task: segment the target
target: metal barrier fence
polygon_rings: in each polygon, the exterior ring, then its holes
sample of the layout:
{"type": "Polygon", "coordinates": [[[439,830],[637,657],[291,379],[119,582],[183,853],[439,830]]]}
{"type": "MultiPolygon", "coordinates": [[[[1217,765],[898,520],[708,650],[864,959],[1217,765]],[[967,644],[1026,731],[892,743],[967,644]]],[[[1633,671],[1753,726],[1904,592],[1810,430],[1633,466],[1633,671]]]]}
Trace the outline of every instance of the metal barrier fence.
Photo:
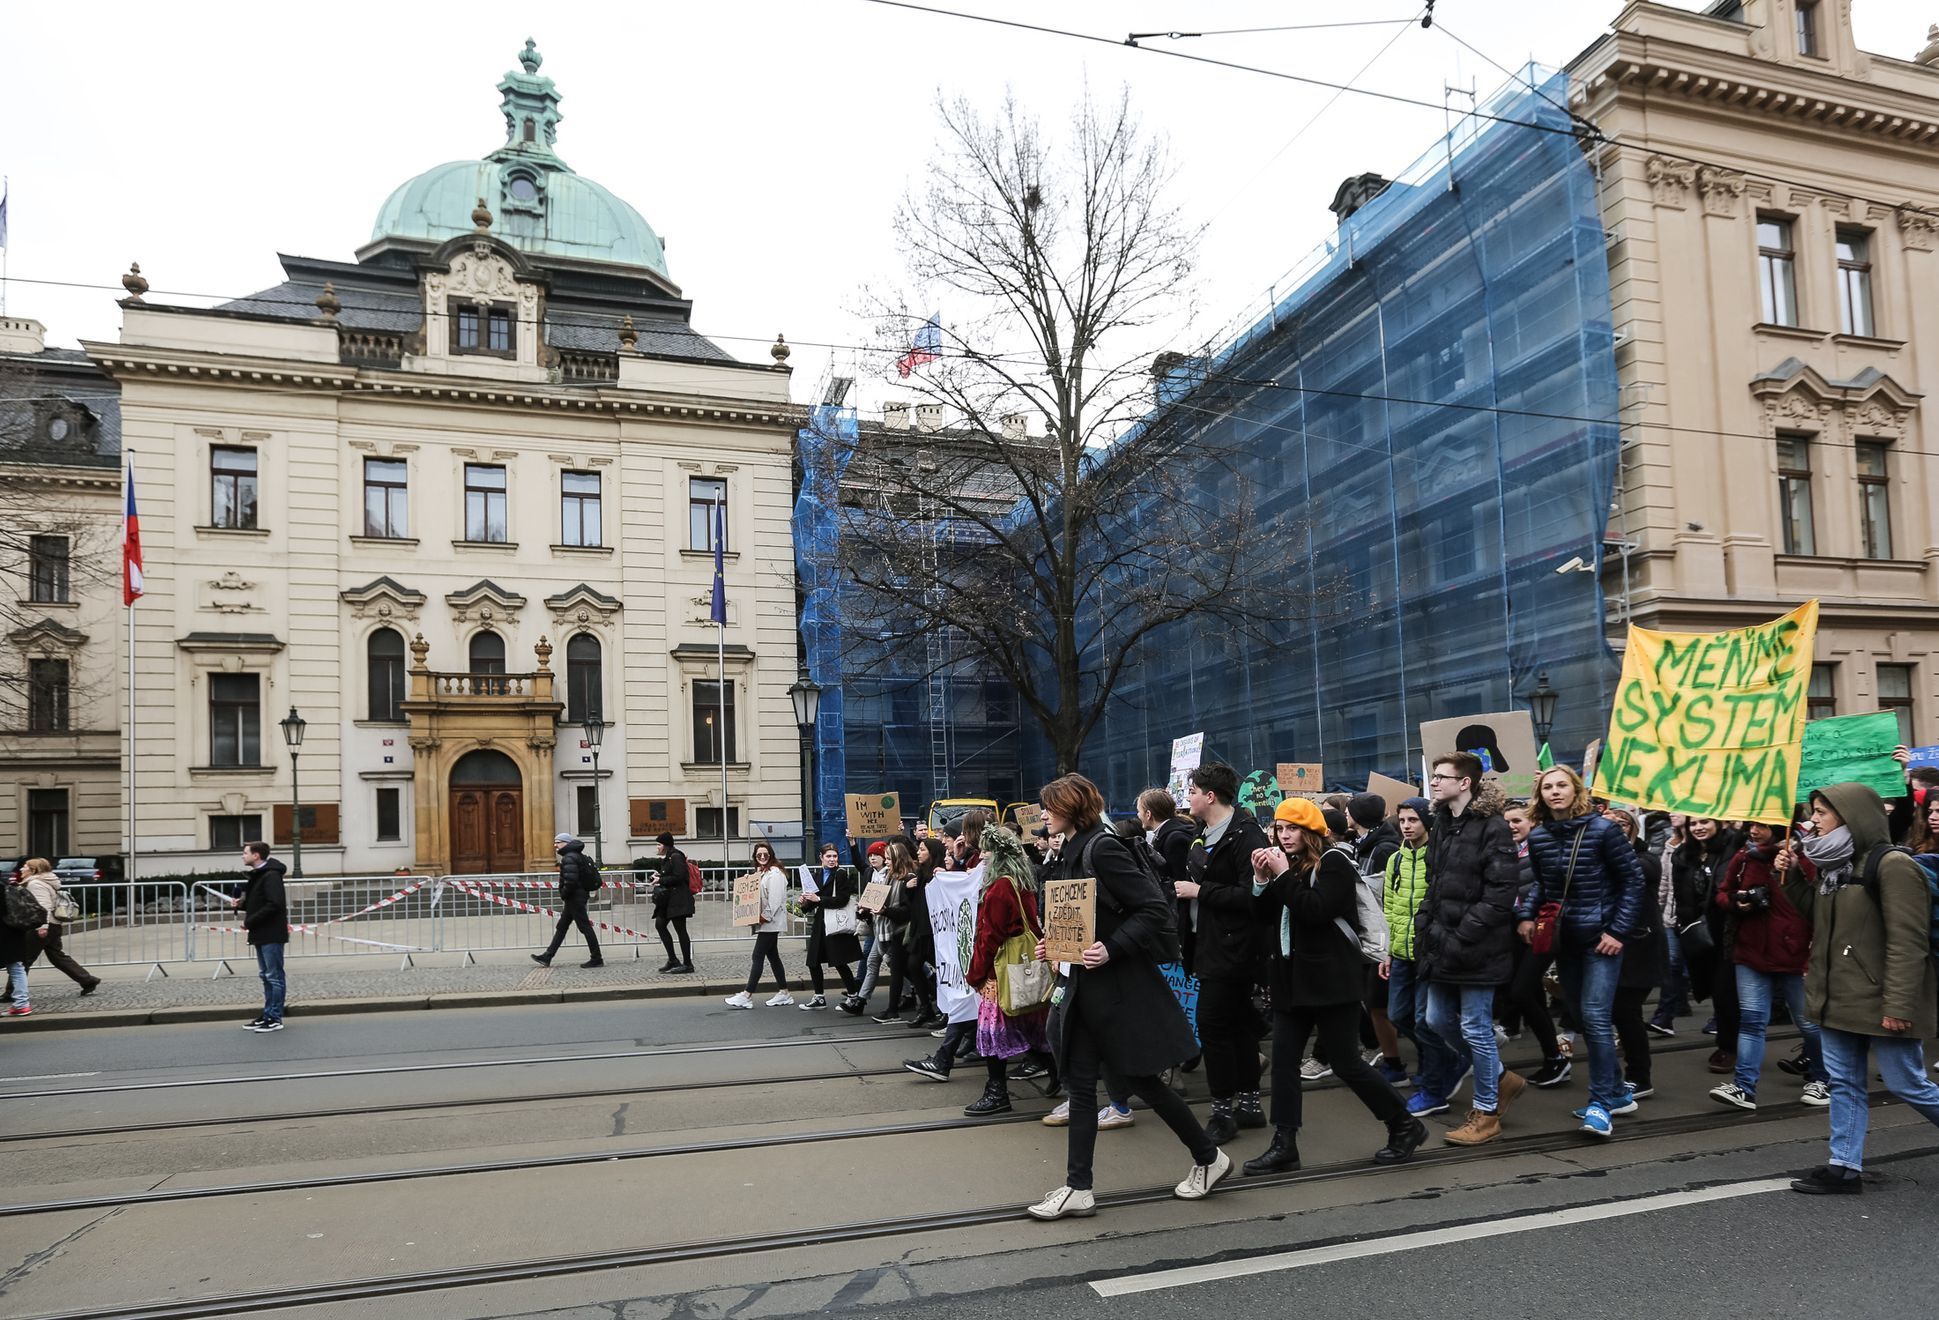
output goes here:
{"type": "MultiPolygon", "coordinates": [[[[402,876],[373,875],[285,881],[290,936],[286,957],[396,955],[407,965],[415,954],[543,948],[560,917],[556,872],[483,875],[402,876]]],[[[152,976],[173,962],[210,963],[218,976],[233,963],[254,961],[240,914],[230,903],[244,889],[240,879],[233,882],[195,881],[72,884],[64,887],[82,906],[82,919],[63,927],[64,946],[83,966],[150,966],[152,976]]],[[[658,876],[651,872],[605,871],[603,887],[590,898],[589,915],[608,958],[659,950],[652,894],[658,876]]],[[[745,941],[749,933],[732,925],[732,883],[746,868],[719,864],[702,867],[704,882],[687,925],[694,944],[745,941]]],[[[792,916],[787,938],[802,938],[806,921],[792,916]]]]}

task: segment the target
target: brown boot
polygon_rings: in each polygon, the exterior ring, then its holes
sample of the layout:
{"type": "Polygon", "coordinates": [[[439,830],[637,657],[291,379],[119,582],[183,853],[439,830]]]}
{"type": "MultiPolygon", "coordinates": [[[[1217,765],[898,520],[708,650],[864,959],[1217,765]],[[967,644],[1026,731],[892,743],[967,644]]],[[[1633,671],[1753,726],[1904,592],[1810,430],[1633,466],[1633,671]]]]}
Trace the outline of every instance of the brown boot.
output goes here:
{"type": "Polygon", "coordinates": [[[1501,1128],[1497,1114],[1471,1109],[1465,1123],[1445,1134],[1445,1141],[1450,1144],[1466,1146],[1475,1146],[1495,1140],[1500,1136],[1501,1128]]]}
{"type": "Polygon", "coordinates": [[[1497,1114],[1501,1113],[1523,1093],[1527,1085],[1526,1080],[1514,1070],[1504,1070],[1498,1082],[1498,1101],[1497,1114]]]}

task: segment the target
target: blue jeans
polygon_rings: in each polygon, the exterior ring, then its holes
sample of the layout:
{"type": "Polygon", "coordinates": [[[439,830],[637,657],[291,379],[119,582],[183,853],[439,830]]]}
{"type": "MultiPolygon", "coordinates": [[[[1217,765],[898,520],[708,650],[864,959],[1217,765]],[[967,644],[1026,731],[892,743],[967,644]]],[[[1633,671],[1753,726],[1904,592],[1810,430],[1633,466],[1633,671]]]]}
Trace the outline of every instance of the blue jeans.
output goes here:
{"type": "Polygon", "coordinates": [[[1657,1017],[1667,1021],[1691,1011],[1688,996],[1689,980],[1678,933],[1666,922],[1661,934],[1666,953],[1666,974],[1661,990],[1657,1017]]]}
{"type": "Polygon", "coordinates": [[[286,982],[284,964],[286,945],[278,943],[254,946],[265,994],[264,1018],[279,1021],[283,1018],[286,998],[286,982]]]}
{"type": "Polygon", "coordinates": [[[1427,1089],[1430,1079],[1451,1078],[1458,1073],[1459,1065],[1450,1049],[1427,1023],[1427,983],[1416,976],[1414,961],[1397,958],[1390,960],[1388,986],[1388,1016],[1397,1033],[1415,1041],[1421,1061],[1417,1076],[1423,1089],[1427,1089]]]}
{"type": "Polygon", "coordinates": [[[25,962],[16,961],[7,965],[8,989],[13,1007],[22,1008],[30,1006],[27,969],[25,962]]]}
{"type": "Polygon", "coordinates": [[[1736,1050],[1735,1084],[1754,1098],[1761,1073],[1774,989],[1781,993],[1805,1043],[1804,1059],[1809,1080],[1824,1082],[1829,1080],[1823,1063],[1821,1033],[1806,1015],[1805,984],[1803,974],[1768,974],[1740,964],[1734,968],[1740,1011],[1736,1050]]]}
{"type": "Polygon", "coordinates": [[[1575,949],[1564,946],[1558,950],[1558,975],[1564,996],[1588,1048],[1590,1078],[1589,1101],[1610,1110],[1620,1105],[1623,1096],[1622,1071],[1617,1057],[1612,1012],[1622,961],[1621,955],[1604,956],[1591,947],[1575,949]]]}
{"type": "Polygon", "coordinates": [[[1465,1066],[1473,1065],[1473,1108],[1488,1113],[1498,1112],[1498,1080],[1501,1070],[1493,1022],[1493,1007],[1497,987],[1429,983],[1427,987],[1427,1024],[1447,1046],[1454,1065],[1422,1087],[1442,1100],[1448,1098],[1465,1066]]]}
{"type": "Polygon", "coordinates": [[[1824,1065],[1831,1085],[1829,1164],[1860,1171],[1869,1117],[1867,1055],[1869,1051],[1889,1091],[1934,1124],[1939,1126],[1939,1087],[1926,1072],[1922,1040],[1864,1036],[1823,1026],[1820,1030],[1824,1065]]]}

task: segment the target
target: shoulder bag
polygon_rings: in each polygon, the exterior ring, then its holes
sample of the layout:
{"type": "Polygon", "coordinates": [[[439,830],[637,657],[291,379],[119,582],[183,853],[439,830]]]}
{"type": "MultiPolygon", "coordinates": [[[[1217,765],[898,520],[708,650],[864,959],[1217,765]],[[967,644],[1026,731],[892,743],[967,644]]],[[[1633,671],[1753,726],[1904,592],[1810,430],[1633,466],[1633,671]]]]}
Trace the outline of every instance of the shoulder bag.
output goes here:
{"type": "Polygon", "coordinates": [[[1586,824],[1578,833],[1569,858],[1561,900],[1544,902],[1538,910],[1530,943],[1531,952],[1541,958],[1553,954],[1565,904],[1583,843],[1589,830],[1586,824]]]}
{"type": "Polygon", "coordinates": [[[1031,927],[1021,888],[1013,877],[1007,877],[1016,893],[1019,910],[1023,915],[1024,931],[1006,939],[998,949],[995,960],[998,986],[998,1006],[1006,1016],[1013,1017],[1033,1012],[1049,1002],[1055,984],[1055,970],[1049,963],[1036,958],[1035,947],[1041,933],[1031,927]]]}

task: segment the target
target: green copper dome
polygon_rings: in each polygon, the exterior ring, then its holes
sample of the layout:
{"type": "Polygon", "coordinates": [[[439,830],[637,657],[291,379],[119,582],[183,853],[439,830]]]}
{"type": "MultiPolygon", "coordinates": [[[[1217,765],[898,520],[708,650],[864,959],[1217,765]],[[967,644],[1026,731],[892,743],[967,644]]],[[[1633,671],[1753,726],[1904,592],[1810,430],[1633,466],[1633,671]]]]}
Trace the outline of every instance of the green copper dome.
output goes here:
{"type": "Polygon", "coordinates": [[[481,198],[493,213],[490,233],[528,254],[643,268],[669,280],[662,241],[636,209],[599,184],[575,173],[554,151],[560,97],[551,79],[537,75],[541,57],[530,39],[520,57],[523,70],[507,73],[499,85],[507,134],[506,144],[482,160],[455,161],[435,166],[398,187],[385,202],[373,227],[372,243],[390,239],[421,240],[434,245],[477,230],[471,214],[481,198]]]}

